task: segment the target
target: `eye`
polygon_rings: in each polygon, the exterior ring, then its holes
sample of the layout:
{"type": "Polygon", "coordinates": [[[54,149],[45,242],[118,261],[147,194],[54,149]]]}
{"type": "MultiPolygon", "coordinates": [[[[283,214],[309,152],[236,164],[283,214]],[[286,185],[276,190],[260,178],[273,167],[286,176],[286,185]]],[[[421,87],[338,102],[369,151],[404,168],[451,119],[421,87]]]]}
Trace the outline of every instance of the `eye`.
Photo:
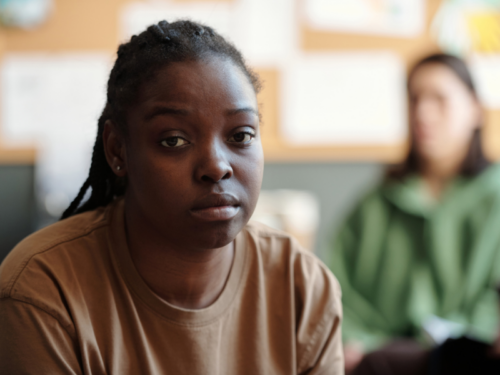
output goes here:
{"type": "Polygon", "coordinates": [[[237,143],[242,144],[248,144],[252,142],[255,137],[255,134],[248,132],[239,132],[235,134],[229,139],[229,142],[237,143]]]}
{"type": "Polygon", "coordinates": [[[161,145],[168,148],[174,148],[179,147],[185,145],[189,143],[188,141],[180,137],[170,137],[161,141],[161,145]]]}

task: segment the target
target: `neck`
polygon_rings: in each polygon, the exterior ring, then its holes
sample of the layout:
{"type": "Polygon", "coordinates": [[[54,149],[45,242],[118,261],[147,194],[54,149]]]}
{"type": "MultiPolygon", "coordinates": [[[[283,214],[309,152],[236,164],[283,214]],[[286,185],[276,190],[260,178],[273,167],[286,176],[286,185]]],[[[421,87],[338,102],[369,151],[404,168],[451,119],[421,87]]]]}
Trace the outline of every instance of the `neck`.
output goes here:
{"type": "Polygon", "coordinates": [[[209,306],[215,302],[223,290],[231,269],[234,256],[234,247],[233,242],[221,248],[204,250],[180,248],[174,245],[169,245],[168,238],[164,238],[161,234],[157,232],[143,219],[132,213],[126,206],[125,215],[127,235],[127,240],[132,259],[139,273],[148,286],[160,297],[171,304],[180,307],[190,309],[201,309],[209,306]]]}
{"type": "Polygon", "coordinates": [[[456,157],[454,158],[444,158],[440,160],[421,160],[420,166],[420,171],[429,191],[433,197],[437,199],[441,197],[442,193],[451,180],[452,180],[457,176],[460,171],[463,158],[461,157],[456,157]]]}

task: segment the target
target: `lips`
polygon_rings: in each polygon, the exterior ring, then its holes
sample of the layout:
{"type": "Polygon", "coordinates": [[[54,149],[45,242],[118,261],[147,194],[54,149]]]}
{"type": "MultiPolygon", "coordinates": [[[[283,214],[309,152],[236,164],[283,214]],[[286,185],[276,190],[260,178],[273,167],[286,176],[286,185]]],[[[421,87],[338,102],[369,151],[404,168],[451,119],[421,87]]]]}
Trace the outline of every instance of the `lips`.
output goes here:
{"type": "Polygon", "coordinates": [[[223,221],[232,219],[237,215],[240,209],[240,203],[238,199],[232,195],[228,194],[210,194],[195,202],[193,207],[190,211],[195,218],[205,221],[223,221]]]}

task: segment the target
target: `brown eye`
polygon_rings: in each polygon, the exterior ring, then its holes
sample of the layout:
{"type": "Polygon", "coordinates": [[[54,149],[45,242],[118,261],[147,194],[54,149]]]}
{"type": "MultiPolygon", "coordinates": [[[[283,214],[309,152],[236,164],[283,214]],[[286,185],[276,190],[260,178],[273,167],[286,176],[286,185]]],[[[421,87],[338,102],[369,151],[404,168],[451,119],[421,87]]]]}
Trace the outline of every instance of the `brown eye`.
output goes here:
{"type": "Polygon", "coordinates": [[[255,136],[254,134],[247,132],[241,132],[234,134],[229,140],[229,142],[244,144],[248,144],[251,143],[255,136]]]}
{"type": "Polygon", "coordinates": [[[168,148],[173,148],[182,146],[189,143],[186,140],[180,137],[170,137],[161,141],[161,145],[168,148]]]}

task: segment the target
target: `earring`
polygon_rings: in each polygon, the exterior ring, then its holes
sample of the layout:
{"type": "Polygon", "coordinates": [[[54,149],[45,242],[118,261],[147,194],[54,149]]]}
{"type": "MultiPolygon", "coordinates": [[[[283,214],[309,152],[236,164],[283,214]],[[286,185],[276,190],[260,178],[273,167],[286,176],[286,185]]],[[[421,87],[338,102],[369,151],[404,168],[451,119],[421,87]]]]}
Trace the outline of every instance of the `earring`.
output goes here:
{"type": "Polygon", "coordinates": [[[116,170],[120,171],[121,170],[121,166],[118,165],[116,168],[116,170]]]}

